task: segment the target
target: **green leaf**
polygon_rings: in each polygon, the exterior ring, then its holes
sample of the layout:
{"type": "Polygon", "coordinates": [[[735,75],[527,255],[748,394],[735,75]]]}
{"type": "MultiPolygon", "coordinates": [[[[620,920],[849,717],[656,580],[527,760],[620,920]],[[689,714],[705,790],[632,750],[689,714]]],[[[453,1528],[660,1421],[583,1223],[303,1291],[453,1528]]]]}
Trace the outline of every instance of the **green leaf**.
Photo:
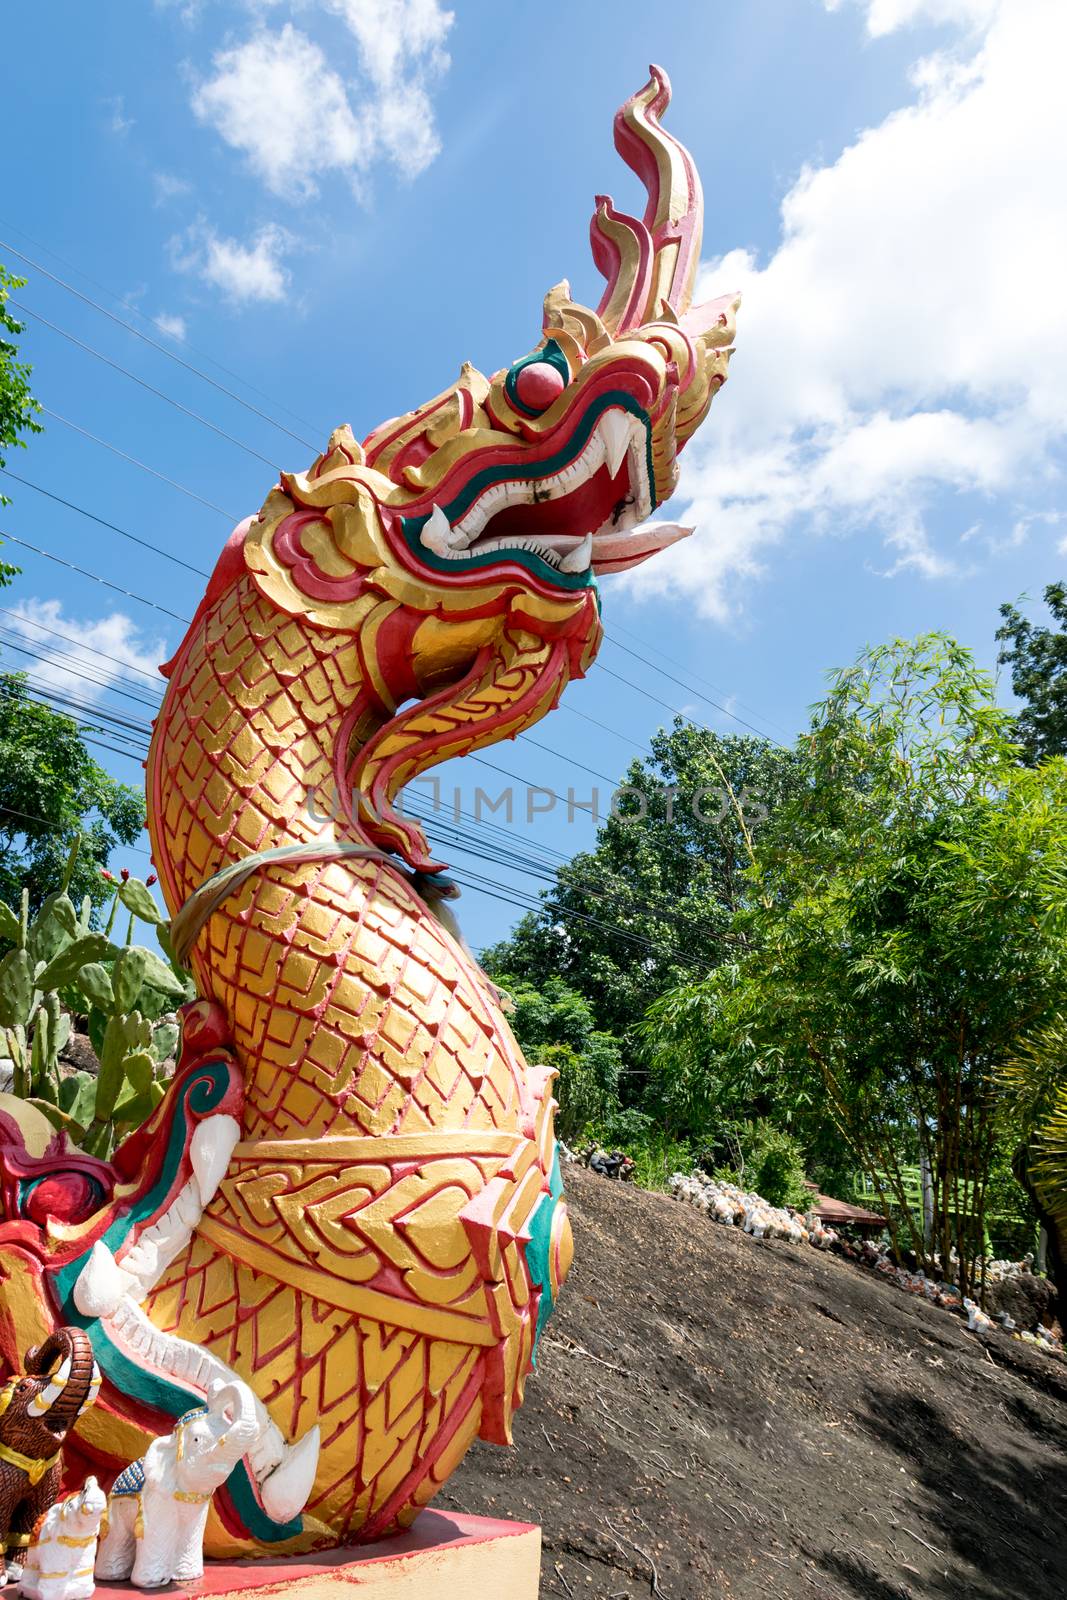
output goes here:
{"type": "Polygon", "coordinates": [[[110,1010],[105,1011],[95,1006],[90,1009],[88,1016],[88,1033],[93,1050],[99,1060],[102,1052],[104,1039],[109,1019],[110,1010]]]}
{"type": "Polygon", "coordinates": [[[148,888],[142,881],[131,878],[119,886],[119,896],[124,906],[142,921],[154,926],[164,922],[164,918],[148,888]]]}
{"type": "Polygon", "coordinates": [[[143,981],[158,992],[170,998],[183,1001],[191,997],[192,986],[187,979],[181,979],[153,952],[146,949],[143,981]]]}
{"type": "Polygon", "coordinates": [[[84,1082],[91,1082],[95,1088],[95,1078],[83,1070],[78,1070],[62,1080],[57,1097],[59,1106],[66,1111],[70,1110],[84,1082]]]}
{"type": "Polygon", "coordinates": [[[94,932],[76,937],[50,961],[38,977],[38,987],[42,990],[59,989],[76,980],[82,968],[87,964],[97,961],[108,950],[108,942],[105,935],[94,932]]]}
{"type": "Polygon", "coordinates": [[[117,1013],[108,1020],[100,1053],[100,1066],[97,1084],[95,1118],[96,1122],[104,1122],[111,1116],[124,1081],[123,1063],[128,1051],[127,1029],[128,1017],[117,1013]]]}
{"type": "Polygon", "coordinates": [[[132,946],[124,948],[115,964],[112,975],[116,1009],[121,1012],[130,1012],[136,1004],[144,979],[149,952],[142,947],[132,946]]]}
{"type": "Polygon", "coordinates": [[[77,911],[73,903],[65,892],[60,892],[47,898],[43,903],[38,914],[38,922],[49,916],[72,938],[76,936],[79,930],[77,911]]]}
{"type": "Polygon", "coordinates": [[[115,1122],[137,1127],[145,1121],[158,1102],[153,1099],[149,1089],[139,1094],[128,1085],[116,1105],[114,1113],[115,1122]]]}
{"type": "Polygon", "coordinates": [[[0,1026],[11,1027],[18,1025],[25,1026],[29,1021],[35,989],[31,959],[27,951],[21,947],[10,951],[0,962],[0,1026]]]}
{"type": "Polygon", "coordinates": [[[0,900],[0,938],[17,944],[20,938],[21,926],[18,915],[5,903],[0,900]]]}
{"type": "Polygon", "coordinates": [[[122,1066],[127,1082],[139,1093],[144,1093],[153,1079],[155,1068],[154,1056],[145,1051],[137,1051],[125,1056],[122,1066]]]}
{"type": "Polygon", "coordinates": [[[90,962],[82,968],[77,979],[77,986],[89,1005],[105,1012],[110,1012],[115,1002],[115,997],[111,979],[105,967],[97,962],[90,962]]]}
{"type": "Polygon", "coordinates": [[[27,1103],[39,1110],[57,1130],[69,1133],[77,1142],[81,1137],[84,1127],[73,1115],[64,1111],[52,1103],[40,1097],[30,1096],[27,1103]]]}
{"type": "Polygon", "coordinates": [[[176,1023],[160,1023],[153,1028],[151,1050],[156,1062],[161,1064],[175,1055],[179,1036],[179,1029],[176,1023]]]}

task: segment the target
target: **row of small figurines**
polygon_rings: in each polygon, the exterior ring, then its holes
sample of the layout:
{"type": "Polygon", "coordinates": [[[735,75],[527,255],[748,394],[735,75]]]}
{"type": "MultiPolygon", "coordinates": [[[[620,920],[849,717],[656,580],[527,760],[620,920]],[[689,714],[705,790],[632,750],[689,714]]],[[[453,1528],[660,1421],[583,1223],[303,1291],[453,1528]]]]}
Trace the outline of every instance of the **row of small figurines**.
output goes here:
{"type": "Polygon", "coordinates": [[[81,1489],[57,1501],[38,1518],[30,1544],[17,1560],[9,1553],[5,1572],[0,1566],[0,1584],[17,1582],[26,1600],[89,1600],[97,1581],[128,1580],[145,1589],[203,1576],[203,1542],[212,1494],[229,1476],[257,1429],[252,1392],[242,1382],[213,1382],[204,1404],[182,1415],[170,1433],[154,1440],[143,1457],[126,1467],[106,1496],[92,1476],[81,1489]]]}

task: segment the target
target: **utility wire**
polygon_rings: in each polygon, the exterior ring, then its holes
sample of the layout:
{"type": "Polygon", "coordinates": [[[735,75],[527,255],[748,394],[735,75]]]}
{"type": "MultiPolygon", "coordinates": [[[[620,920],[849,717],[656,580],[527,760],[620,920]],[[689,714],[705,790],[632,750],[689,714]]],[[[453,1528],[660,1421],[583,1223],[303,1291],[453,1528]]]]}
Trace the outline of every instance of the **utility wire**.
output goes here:
{"type": "MultiPolygon", "coordinates": [[[[55,662],[70,662],[84,669],[76,676],[84,677],[85,681],[97,685],[108,692],[121,695],[149,709],[158,709],[158,702],[153,702],[107,679],[96,677],[84,671],[86,665],[84,661],[65,652],[55,651],[45,655],[29,647],[23,635],[14,634],[6,629],[0,631],[0,641],[6,648],[28,656],[44,664],[55,662]]],[[[71,668],[61,667],[65,673],[72,675],[71,668]]]]}
{"type": "Polygon", "coordinates": [[[42,413],[136,467],[159,480],[232,523],[239,522],[239,518],[208,501],[194,491],[95,435],[85,428],[45,406],[41,406],[42,413]]]}
{"type": "MultiPolygon", "coordinates": [[[[71,695],[65,695],[51,686],[34,684],[31,679],[31,698],[36,697],[37,702],[62,709],[60,714],[81,713],[71,718],[88,736],[105,732],[126,742],[131,748],[118,749],[105,743],[102,747],[133,759],[146,754],[151,730],[143,723],[135,722],[108,709],[87,704],[71,695]]],[[[496,866],[503,866],[551,882],[555,874],[539,864],[522,861],[474,835],[472,846],[470,830],[413,811],[420,821],[435,822],[442,831],[441,842],[449,849],[458,848],[463,854],[496,866]]],[[[691,965],[690,958],[673,946],[655,942],[619,924],[555,903],[553,911],[679,961],[684,965],[691,965]]],[[[598,890],[591,886],[582,886],[586,892],[628,910],[633,909],[604,889],[598,890]]],[[[664,917],[664,921],[687,933],[701,930],[687,919],[664,917]]],[[[512,896],[512,903],[529,910],[543,910],[545,906],[542,898],[520,901],[512,896]]],[[[477,880],[479,875],[468,868],[462,868],[469,878],[477,880]]]]}
{"type": "Polygon", "coordinates": [[[251,413],[287,435],[305,448],[317,453],[316,447],[223,385],[129,322],[118,316],[0,238],[0,247],[113,322],[206,383],[251,413]]]}
{"type": "MultiPolygon", "coordinates": [[[[64,257],[31,236],[23,229],[0,219],[0,225],[15,233],[99,291],[132,315],[157,327],[155,320],[146,316],[133,302],[120,296],[64,257]]],[[[267,394],[183,337],[179,342],[187,349],[200,356],[219,371],[313,432],[323,431],[327,435],[329,430],[320,430],[320,426],[297,414],[277,399],[267,394]]]]}
{"type": "Polygon", "coordinates": [[[223,439],[271,468],[275,472],[281,470],[278,464],[165,393],[120,364],[84,342],[68,331],[13,298],[9,298],[7,303],[21,314],[29,316],[42,325],[59,334],[80,349],[107,365],[223,439]]]}
{"type": "Polygon", "coordinates": [[[618,632],[624,633],[637,644],[641,645],[655,655],[677,667],[697,682],[703,684],[717,694],[721,694],[729,698],[736,698],[739,706],[757,716],[788,739],[792,737],[788,731],[768,717],[756,708],[731,695],[731,691],[723,689],[655,645],[646,640],[613,618],[612,625],[612,642],[617,643],[613,635],[618,632]]]}
{"type": "Polygon", "coordinates": [[[47,626],[36,619],[30,618],[15,609],[7,607],[0,607],[0,613],[15,618],[24,625],[35,627],[57,638],[76,645],[82,650],[119,666],[128,672],[147,678],[154,685],[158,686],[159,674],[133,665],[92,646],[88,646],[70,635],[47,626]]]}
{"type": "Polygon", "coordinates": [[[191,564],[161,547],[134,534],[82,507],[13,472],[8,468],[0,466],[0,471],[18,483],[80,515],[200,577],[208,578],[210,574],[205,570],[191,564]]]}
{"type": "Polygon", "coordinates": [[[136,594],[95,573],[89,571],[6,530],[0,530],[0,539],[5,539],[33,552],[113,590],[127,598],[170,617],[188,626],[191,619],[182,616],[142,596],[136,594]]]}

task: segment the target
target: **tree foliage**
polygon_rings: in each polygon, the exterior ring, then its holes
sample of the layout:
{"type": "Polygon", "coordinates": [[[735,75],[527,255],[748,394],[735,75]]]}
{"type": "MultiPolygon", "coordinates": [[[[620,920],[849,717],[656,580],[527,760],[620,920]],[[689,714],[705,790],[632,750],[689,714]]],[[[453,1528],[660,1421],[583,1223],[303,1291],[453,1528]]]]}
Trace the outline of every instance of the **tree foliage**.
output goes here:
{"type": "Polygon", "coordinates": [[[580,853],[557,871],[555,887],[544,895],[544,910],[524,917],[510,938],[483,952],[483,964],[494,975],[506,972],[539,988],[556,975],[588,999],[598,1026],[623,1040],[631,1063],[635,1032],[648,1006],[665,990],[721,962],[732,948],[733,917],[749,892],[746,877],[752,839],[768,815],[798,786],[801,766],[798,756],[757,738],[713,734],[677,719],[672,730],[658,732],[651,741],[652,758],[630,763],[615,814],[602,821],[594,850],[580,853]]]}
{"type": "Polygon", "coordinates": [[[733,963],[664,997],[651,1011],[648,1031],[665,1072],[712,1085],[727,1079],[737,1093],[828,1111],[854,1159],[894,1207],[917,1254],[931,1266],[958,1249],[964,1288],[983,1247],[985,1189],[1003,1121],[994,1079],[1025,1037],[1057,1016],[1065,978],[1063,941],[1032,910],[1045,866],[1030,855],[1011,777],[1018,769],[1007,716],[994,705],[992,683],[963,648],[941,635],[866,651],[853,667],[837,673],[804,741],[805,786],[775,812],[757,843],[746,908],[735,919],[744,943],[733,963]],[[968,851],[969,841],[986,827],[998,834],[1015,886],[975,916],[982,869],[968,851]],[[923,1157],[932,1173],[934,1217],[929,1237],[908,1209],[902,1167],[923,1157]]]}
{"type": "Polygon", "coordinates": [[[1067,754],[1067,589],[1061,581],[1047,585],[1043,597],[1057,627],[1035,625],[1009,602],[999,608],[1003,621],[995,636],[1003,646],[998,661],[1010,667],[1014,694],[1025,703],[1015,718],[1014,731],[1025,760],[1032,765],[1050,756],[1067,754]]]}
{"type": "MultiPolygon", "coordinates": [[[[40,408],[29,388],[30,367],[19,361],[15,340],[23,331],[23,325],[12,316],[6,307],[10,292],[23,286],[25,280],[11,276],[0,263],[0,468],[6,466],[8,449],[25,446],[25,434],[41,432],[41,426],[37,419],[40,408]]],[[[6,586],[19,569],[0,561],[0,587],[6,586]]],[[[0,488],[0,507],[11,503],[0,488]]]]}
{"type": "Polygon", "coordinates": [[[111,777],[89,754],[76,722],[32,700],[23,674],[0,674],[0,899],[17,907],[25,887],[33,911],[62,884],[73,841],[82,838],[68,891],[77,904],[87,895],[94,906],[101,905],[110,893],[101,874],[114,847],[136,843],[145,821],[144,795],[111,777]]]}
{"type": "Polygon", "coordinates": [[[597,1029],[590,1004],[559,977],[549,977],[540,989],[524,981],[501,976],[496,980],[511,998],[514,1008],[510,1021],[519,1044],[530,1063],[552,1066],[559,1074],[555,1090],[559,1103],[557,1130],[563,1139],[570,1142],[580,1137],[591,1123],[601,1120],[617,1106],[622,1061],[618,1042],[613,1036],[597,1029]]]}

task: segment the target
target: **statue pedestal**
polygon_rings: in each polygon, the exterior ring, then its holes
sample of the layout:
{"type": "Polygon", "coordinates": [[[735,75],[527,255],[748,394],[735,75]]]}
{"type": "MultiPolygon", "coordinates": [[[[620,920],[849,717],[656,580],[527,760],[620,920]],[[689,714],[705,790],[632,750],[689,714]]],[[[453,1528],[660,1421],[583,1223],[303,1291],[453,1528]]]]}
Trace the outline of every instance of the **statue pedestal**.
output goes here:
{"type": "MultiPolygon", "coordinates": [[[[430,1510],[422,1512],[408,1532],[377,1543],[288,1558],[206,1563],[203,1580],[171,1585],[161,1592],[170,1600],[256,1596],[257,1591],[308,1600],[467,1600],[538,1600],[541,1534],[537,1526],[458,1514],[448,1515],[430,1510]]],[[[128,1584],[103,1583],[95,1589],[95,1600],[118,1600],[155,1591],[141,1591],[128,1584]]]]}

